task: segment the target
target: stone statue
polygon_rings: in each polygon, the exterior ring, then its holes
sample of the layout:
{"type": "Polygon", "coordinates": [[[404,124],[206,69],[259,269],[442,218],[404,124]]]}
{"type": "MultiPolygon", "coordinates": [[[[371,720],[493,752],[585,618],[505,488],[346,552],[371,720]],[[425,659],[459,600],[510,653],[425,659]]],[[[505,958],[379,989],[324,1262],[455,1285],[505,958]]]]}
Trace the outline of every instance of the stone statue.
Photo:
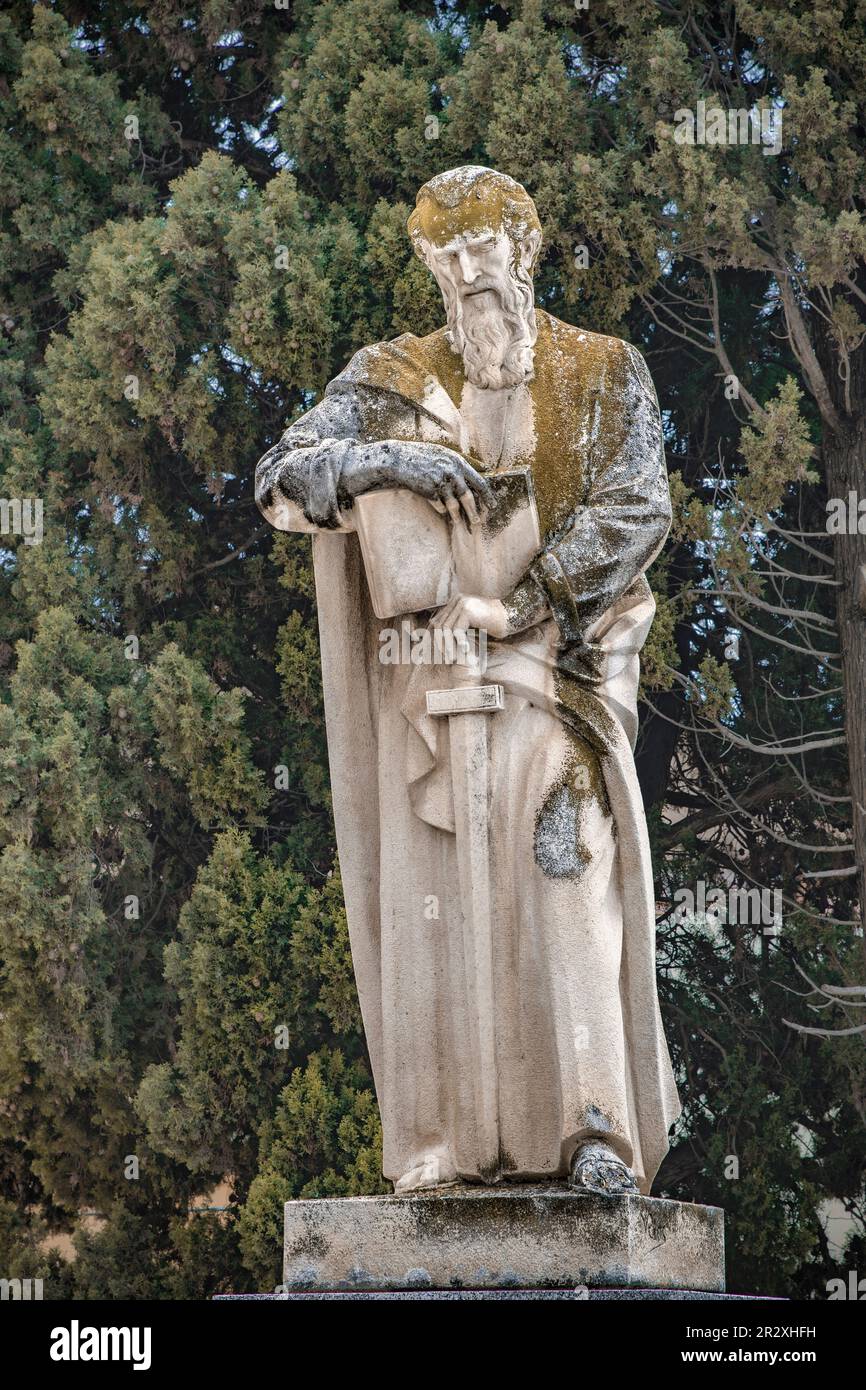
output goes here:
{"type": "Polygon", "coordinates": [[[447,326],[421,339],[410,334],[362,349],[257,465],[256,490],[261,512],[278,529],[312,532],[334,811],[354,966],[383,1125],[384,1173],[399,1193],[449,1184],[567,1180],[579,1192],[648,1194],[679,1107],[656,994],[653,887],[647,831],[633,759],[639,657],[655,608],[644,573],[668,534],[670,506],[658,405],[645,362],[633,346],[565,324],[534,305],[532,274],[542,240],[534,202],[514,179],[473,165],[441,173],[422,187],[408,225],[412,244],[443,292],[447,326]],[[475,634],[437,660],[417,659],[419,633],[475,634]],[[506,474],[524,488],[514,527],[492,523],[506,474]],[[388,587],[403,582],[417,595],[418,611],[400,613],[388,587]],[[456,557],[447,568],[429,557],[443,536],[456,557]],[[393,641],[395,620],[408,642],[393,641]]]}

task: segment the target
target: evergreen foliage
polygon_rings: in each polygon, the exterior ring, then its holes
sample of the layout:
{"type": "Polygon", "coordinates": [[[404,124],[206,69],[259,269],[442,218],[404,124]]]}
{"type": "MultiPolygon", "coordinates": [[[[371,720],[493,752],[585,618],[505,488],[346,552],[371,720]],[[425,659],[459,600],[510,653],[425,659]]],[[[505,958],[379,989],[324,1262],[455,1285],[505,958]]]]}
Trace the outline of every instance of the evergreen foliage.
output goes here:
{"type": "Polygon", "coordinates": [[[662,1004],[686,1108],[656,1190],[726,1207],[730,1288],[815,1295],[865,1244],[866,1062],[862,1035],[823,1039],[788,1027],[816,1021],[795,993],[864,981],[862,897],[866,807],[862,642],[847,597],[859,540],[823,538],[827,499],[863,483],[866,124],[865,0],[609,0],[456,4],[441,0],[148,0],[9,0],[0,26],[0,497],[44,499],[43,543],[0,534],[0,1261],[6,1277],[45,1276],[47,1297],[191,1298],[278,1283],[281,1204],[289,1196],[380,1192],[378,1119],[353,982],[330,810],[309,542],[269,532],[252,500],[254,463],[362,343],[439,325],[439,295],[409,246],[404,224],[421,181],[459,162],[490,163],[527,184],[546,230],[537,296],[558,317],[632,340],[647,354],[664,415],[676,517],[671,540],[651,574],[660,609],[645,656],[639,768],[653,835],[659,901],[725,872],[785,895],[781,935],[662,912],[659,929],[662,1004]],[[679,144],[675,116],[698,103],[783,110],[781,146],[679,144]],[[831,1250],[819,1213],[834,1198],[853,1223],[848,1256],[831,1250]],[[232,1189],[228,1213],[193,1211],[222,1180],[232,1189]],[[58,1233],[73,1233],[78,1258],[69,1264],[48,1250],[58,1233]],[[860,875],[813,877],[850,864],[860,875]]]}

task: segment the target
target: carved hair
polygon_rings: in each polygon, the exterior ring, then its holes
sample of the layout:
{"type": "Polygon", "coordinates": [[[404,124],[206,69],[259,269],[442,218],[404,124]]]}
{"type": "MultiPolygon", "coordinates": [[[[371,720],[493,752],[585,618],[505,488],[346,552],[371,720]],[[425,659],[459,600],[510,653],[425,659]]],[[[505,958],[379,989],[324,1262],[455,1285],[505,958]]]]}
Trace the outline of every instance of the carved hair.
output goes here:
{"type": "Polygon", "coordinates": [[[484,388],[509,387],[531,379],[537,330],[531,272],[541,243],[541,229],[534,203],[524,189],[511,177],[481,166],[463,166],[435,176],[418,191],[415,208],[407,225],[416,254],[433,270],[429,254],[430,246],[447,243],[456,236],[506,231],[511,247],[509,282],[503,287],[499,308],[466,318],[458,295],[445,283],[440,283],[445,301],[448,323],[446,337],[452,349],[462,357],[468,380],[484,388]]]}
{"type": "Polygon", "coordinates": [[[537,337],[537,329],[532,281],[528,271],[515,259],[497,307],[467,319],[459,297],[446,283],[442,287],[447,316],[446,338],[453,351],[461,356],[468,380],[483,388],[512,387],[532,379],[534,372],[534,348],[537,337]]]}
{"type": "Polygon", "coordinates": [[[533,200],[522,186],[509,176],[485,167],[468,165],[440,173],[423,185],[416,196],[416,206],[407,222],[408,232],[416,253],[426,262],[425,247],[431,243],[444,243],[461,234],[476,234],[485,230],[505,230],[515,250],[524,248],[531,232],[538,232],[537,244],[527,268],[531,274],[540,246],[541,226],[533,200]]]}

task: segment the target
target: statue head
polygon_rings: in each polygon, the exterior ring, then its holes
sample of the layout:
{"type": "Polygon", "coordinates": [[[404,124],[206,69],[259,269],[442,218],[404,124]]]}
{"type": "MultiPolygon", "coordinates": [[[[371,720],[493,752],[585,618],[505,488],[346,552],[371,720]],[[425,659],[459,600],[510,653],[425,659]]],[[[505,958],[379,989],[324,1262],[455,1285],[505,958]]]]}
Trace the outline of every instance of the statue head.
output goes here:
{"type": "Polygon", "coordinates": [[[485,389],[512,387],[532,379],[533,351],[537,333],[533,293],[532,272],[541,244],[541,228],[534,202],[521,185],[505,174],[480,166],[464,166],[437,175],[420,188],[407,228],[415,250],[433,274],[443,295],[447,317],[447,338],[453,350],[461,355],[467,380],[485,389]]]}

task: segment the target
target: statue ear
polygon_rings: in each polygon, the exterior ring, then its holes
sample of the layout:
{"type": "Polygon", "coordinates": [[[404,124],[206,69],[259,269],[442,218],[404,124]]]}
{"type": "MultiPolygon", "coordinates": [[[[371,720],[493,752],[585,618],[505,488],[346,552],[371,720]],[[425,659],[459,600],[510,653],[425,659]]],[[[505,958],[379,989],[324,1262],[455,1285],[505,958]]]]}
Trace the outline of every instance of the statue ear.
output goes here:
{"type": "Polygon", "coordinates": [[[535,228],[527,233],[520,245],[519,252],[520,263],[527,271],[531,272],[538,255],[541,246],[542,234],[539,229],[535,228]]]}
{"type": "Polygon", "coordinates": [[[416,253],[434,279],[438,280],[436,273],[435,264],[431,252],[430,244],[425,239],[419,239],[415,244],[415,249],[416,253]]]}
{"type": "Polygon", "coordinates": [[[424,237],[412,230],[412,221],[411,217],[409,222],[410,234],[410,243],[415,254],[429,269],[428,244],[424,237]]]}

